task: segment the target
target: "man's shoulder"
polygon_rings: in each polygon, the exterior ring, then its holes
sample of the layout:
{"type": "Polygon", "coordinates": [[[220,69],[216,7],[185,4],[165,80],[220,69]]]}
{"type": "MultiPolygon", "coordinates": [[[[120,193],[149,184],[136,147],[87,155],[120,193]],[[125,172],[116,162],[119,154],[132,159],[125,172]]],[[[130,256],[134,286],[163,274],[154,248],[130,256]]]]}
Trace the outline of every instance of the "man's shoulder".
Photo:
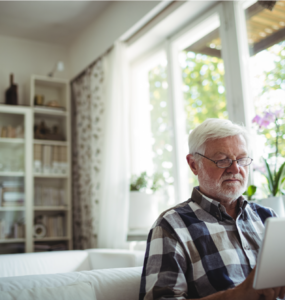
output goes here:
{"type": "Polygon", "coordinates": [[[191,198],[186,201],[180,203],[162,212],[157,219],[153,226],[154,227],[158,226],[162,226],[163,227],[166,223],[170,225],[172,226],[170,227],[175,227],[179,224],[184,223],[183,221],[184,217],[192,217],[196,218],[196,217],[192,208],[193,204],[192,200],[191,198]]]}
{"type": "Polygon", "coordinates": [[[262,206],[262,205],[256,202],[253,202],[249,201],[248,204],[249,208],[254,211],[255,211],[262,221],[264,223],[267,218],[270,217],[276,217],[276,213],[271,208],[262,206]]]}

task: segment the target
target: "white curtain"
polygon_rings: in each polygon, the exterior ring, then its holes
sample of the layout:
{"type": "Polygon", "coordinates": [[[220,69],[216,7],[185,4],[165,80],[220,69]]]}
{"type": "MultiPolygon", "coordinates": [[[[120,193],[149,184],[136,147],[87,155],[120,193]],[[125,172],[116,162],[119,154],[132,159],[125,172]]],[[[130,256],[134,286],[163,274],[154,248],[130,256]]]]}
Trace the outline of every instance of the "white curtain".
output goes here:
{"type": "Polygon", "coordinates": [[[105,73],[105,81],[104,104],[105,108],[104,115],[102,161],[101,169],[102,173],[100,188],[100,212],[98,234],[98,248],[125,248],[127,235],[128,225],[129,193],[129,162],[130,158],[129,151],[129,114],[128,109],[129,105],[126,84],[128,81],[128,64],[126,58],[126,50],[125,45],[121,42],[117,42],[111,52],[105,56],[103,60],[105,73]]]}

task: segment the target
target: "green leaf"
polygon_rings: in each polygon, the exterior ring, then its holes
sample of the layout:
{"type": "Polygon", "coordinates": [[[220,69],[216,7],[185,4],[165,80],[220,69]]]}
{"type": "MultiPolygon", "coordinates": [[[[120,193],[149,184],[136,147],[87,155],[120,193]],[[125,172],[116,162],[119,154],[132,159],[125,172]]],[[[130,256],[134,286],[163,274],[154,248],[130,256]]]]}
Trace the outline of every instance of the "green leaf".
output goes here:
{"type": "Polygon", "coordinates": [[[266,160],[266,159],[263,158],[265,163],[267,173],[267,177],[266,175],[263,175],[267,178],[269,191],[270,191],[273,196],[275,196],[274,191],[274,185],[273,178],[269,165],[266,160]]]}
{"type": "Polygon", "coordinates": [[[254,185],[250,185],[247,190],[248,200],[251,200],[253,195],[257,192],[256,191],[257,187],[254,185]]]}
{"type": "Polygon", "coordinates": [[[130,191],[140,191],[147,187],[148,179],[147,174],[146,172],[142,172],[139,177],[135,176],[132,176],[130,186],[130,191]]]}
{"type": "Polygon", "coordinates": [[[279,187],[281,183],[282,179],[284,182],[284,177],[282,177],[284,168],[285,166],[285,162],[284,162],[279,169],[275,177],[274,188],[275,188],[274,191],[275,192],[274,197],[279,191],[279,187]]]}

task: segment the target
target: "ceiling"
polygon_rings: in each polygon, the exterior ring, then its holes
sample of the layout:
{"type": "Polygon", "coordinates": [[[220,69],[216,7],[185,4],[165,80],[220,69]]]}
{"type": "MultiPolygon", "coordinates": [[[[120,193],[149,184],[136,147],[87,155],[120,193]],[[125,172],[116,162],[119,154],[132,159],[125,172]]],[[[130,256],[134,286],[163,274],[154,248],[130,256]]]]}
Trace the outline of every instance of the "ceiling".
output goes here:
{"type": "Polygon", "coordinates": [[[67,45],[99,15],[112,2],[108,1],[15,1],[0,1],[0,35],[10,36],[50,43],[55,44],[67,45]]]}
{"type": "MultiPolygon", "coordinates": [[[[255,3],[245,10],[246,26],[248,38],[249,50],[251,56],[271,46],[284,40],[285,34],[285,1],[277,1],[272,11],[264,8],[259,3],[255,3]]],[[[219,31],[219,29],[215,29],[207,35],[186,49],[185,50],[217,57],[221,57],[221,41],[219,31]]]]}

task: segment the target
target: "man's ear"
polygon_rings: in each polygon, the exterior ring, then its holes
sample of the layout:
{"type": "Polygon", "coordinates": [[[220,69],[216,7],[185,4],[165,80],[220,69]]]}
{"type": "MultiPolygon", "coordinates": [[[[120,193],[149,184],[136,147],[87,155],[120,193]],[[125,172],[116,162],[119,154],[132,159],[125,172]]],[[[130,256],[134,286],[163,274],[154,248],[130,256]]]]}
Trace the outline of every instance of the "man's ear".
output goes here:
{"type": "Polygon", "coordinates": [[[187,162],[190,168],[195,175],[198,175],[198,165],[197,161],[195,161],[193,156],[192,154],[188,154],[186,157],[187,162]]]}

